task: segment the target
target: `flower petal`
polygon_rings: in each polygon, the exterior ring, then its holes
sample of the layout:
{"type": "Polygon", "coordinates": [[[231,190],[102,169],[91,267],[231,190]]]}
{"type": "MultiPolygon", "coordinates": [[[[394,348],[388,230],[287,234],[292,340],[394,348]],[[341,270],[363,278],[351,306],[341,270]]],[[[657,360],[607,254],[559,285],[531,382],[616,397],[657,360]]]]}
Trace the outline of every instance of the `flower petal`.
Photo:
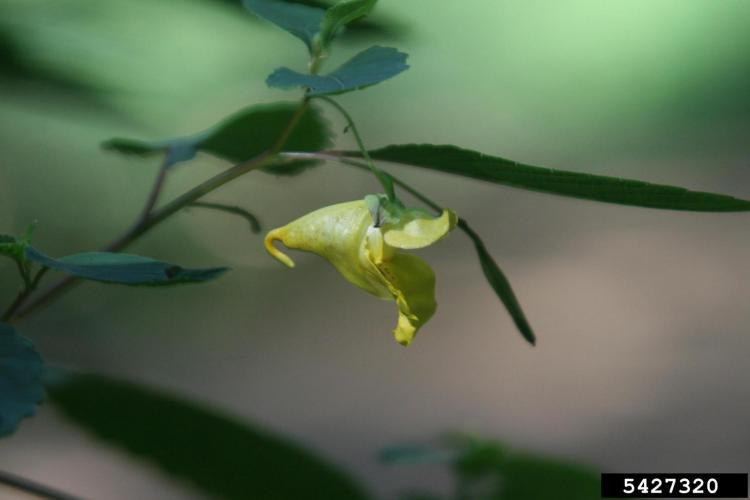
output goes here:
{"type": "Polygon", "coordinates": [[[426,323],[435,313],[437,306],[435,298],[435,275],[429,265],[421,259],[413,255],[396,253],[390,260],[382,261],[377,267],[397,304],[399,311],[399,316],[397,325],[393,332],[397,342],[405,346],[409,345],[420,327],[426,323]]]}
{"type": "Polygon", "coordinates": [[[383,227],[385,242],[391,246],[403,249],[413,249],[422,248],[431,245],[445,236],[456,226],[457,216],[451,211],[446,209],[439,217],[434,218],[426,217],[422,212],[415,212],[404,215],[398,224],[389,224],[383,227]]]}

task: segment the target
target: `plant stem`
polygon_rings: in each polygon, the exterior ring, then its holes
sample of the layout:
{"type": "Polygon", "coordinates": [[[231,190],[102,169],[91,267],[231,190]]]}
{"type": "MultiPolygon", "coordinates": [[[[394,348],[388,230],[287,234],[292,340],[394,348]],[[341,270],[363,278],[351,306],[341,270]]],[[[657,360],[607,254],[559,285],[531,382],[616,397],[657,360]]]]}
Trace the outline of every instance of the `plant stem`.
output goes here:
{"type": "Polygon", "coordinates": [[[55,490],[47,486],[7,472],[0,471],[0,483],[38,497],[50,500],[79,500],[78,498],[63,492],[55,490]]]}
{"type": "Polygon", "coordinates": [[[381,184],[385,191],[389,200],[394,201],[396,200],[393,184],[390,177],[381,170],[376,167],[367,150],[355,124],[352,118],[346,110],[336,101],[326,96],[314,96],[317,98],[323,100],[331,105],[338,110],[340,114],[344,117],[355,138],[359,148],[363,156],[367,162],[367,166],[381,184]]]}
{"type": "MultiPolygon", "coordinates": [[[[162,167],[158,175],[145,206],[136,222],[120,236],[103,248],[104,251],[113,252],[121,251],[154,227],[187,206],[209,193],[237,178],[251,171],[268,165],[277,158],[277,154],[282,148],[299,122],[309,103],[309,98],[304,97],[295,113],[272,147],[268,150],[253,158],[238,164],[212,177],[184,193],[160,208],[155,209],[166,175],[166,169],[162,167]]],[[[24,318],[39,308],[49,303],[68,290],[80,280],[69,276],[59,281],[29,303],[23,305],[23,299],[20,307],[7,321],[12,322],[24,318]]]]}
{"type": "Polygon", "coordinates": [[[42,278],[49,269],[45,267],[41,267],[32,281],[27,281],[22,289],[14,300],[0,318],[0,321],[9,322],[15,313],[32,292],[36,289],[42,278]]]}
{"type": "Polygon", "coordinates": [[[193,202],[188,207],[204,208],[222,211],[242,217],[250,224],[252,232],[258,234],[261,230],[260,222],[256,216],[243,208],[238,206],[218,203],[206,202],[193,202]]]}
{"type": "Polygon", "coordinates": [[[28,288],[31,284],[31,280],[29,276],[29,273],[27,269],[20,259],[13,259],[16,263],[19,273],[24,283],[24,289],[28,288]]]}

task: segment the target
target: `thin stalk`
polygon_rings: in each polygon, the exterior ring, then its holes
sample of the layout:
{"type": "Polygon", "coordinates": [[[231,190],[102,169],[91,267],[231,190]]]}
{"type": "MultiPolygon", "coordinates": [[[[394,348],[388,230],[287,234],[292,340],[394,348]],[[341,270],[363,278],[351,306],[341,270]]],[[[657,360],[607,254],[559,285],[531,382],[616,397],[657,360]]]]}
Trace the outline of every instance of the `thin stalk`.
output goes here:
{"type": "MultiPolygon", "coordinates": [[[[164,169],[160,170],[159,174],[140,216],[132,226],[112,242],[104,247],[103,251],[118,252],[127,247],[147,232],[182,209],[206,195],[233,180],[253,170],[267,166],[277,159],[277,153],[281,150],[301,118],[309,102],[309,98],[305,97],[297,110],[271,149],[249,160],[240,163],[220,173],[189,190],[158,209],[154,209],[164,182],[164,169]]],[[[30,302],[23,304],[9,320],[14,321],[24,318],[36,310],[52,301],[67,291],[80,280],[69,276],[59,281],[30,302]]]]}
{"type": "Polygon", "coordinates": [[[258,234],[261,230],[261,224],[257,217],[240,206],[209,202],[193,202],[187,207],[193,207],[217,210],[236,215],[245,219],[251,227],[252,232],[258,234]]]}
{"type": "MultiPolygon", "coordinates": [[[[359,169],[371,171],[371,167],[367,164],[353,160],[333,152],[283,152],[279,156],[292,160],[311,160],[334,161],[359,168],[359,169]]],[[[381,170],[381,175],[387,176],[393,184],[397,185],[414,196],[426,205],[435,210],[438,214],[442,213],[442,207],[403,181],[381,170]]]]}
{"type": "Polygon", "coordinates": [[[14,300],[0,318],[0,321],[9,322],[18,309],[29,296],[36,289],[42,278],[49,269],[45,267],[41,267],[32,280],[27,282],[14,300]]]}
{"type": "Polygon", "coordinates": [[[336,101],[326,96],[314,96],[317,98],[323,100],[336,108],[346,121],[354,136],[361,152],[367,163],[367,167],[375,176],[381,184],[385,191],[390,201],[396,201],[395,193],[391,179],[388,175],[381,170],[377,168],[364,144],[364,143],[352,118],[346,110],[336,101]]]}
{"type": "Polygon", "coordinates": [[[20,275],[24,283],[24,289],[28,288],[31,284],[31,280],[27,268],[25,268],[23,263],[22,263],[21,259],[14,259],[18,269],[20,275]]]}
{"type": "Polygon", "coordinates": [[[37,497],[49,500],[81,500],[71,495],[51,488],[47,486],[16,475],[4,471],[0,471],[0,484],[8,486],[37,497]]]}
{"type": "Polygon", "coordinates": [[[159,169],[158,173],[145,204],[141,211],[139,216],[129,229],[124,232],[122,236],[112,242],[103,249],[105,251],[115,251],[119,250],[122,240],[126,240],[129,234],[136,231],[150,216],[157,203],[164,186],[169,166],[169,152],[167,152],[163,162],[159,169]]]}

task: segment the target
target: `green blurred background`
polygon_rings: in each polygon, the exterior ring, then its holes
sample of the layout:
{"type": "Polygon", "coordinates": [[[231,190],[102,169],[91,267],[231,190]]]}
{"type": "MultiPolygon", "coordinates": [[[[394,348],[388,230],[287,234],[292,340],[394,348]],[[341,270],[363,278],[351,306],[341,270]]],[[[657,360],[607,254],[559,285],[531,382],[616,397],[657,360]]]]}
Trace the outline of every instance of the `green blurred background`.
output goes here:
{"type": "MultiPolygon", "coordinates": [[[[392,170],[473,223],[511,279],[540,339],[536,348],[526,346],[483,278],[469,241],[458,234],[423,253],[437,272],[439,312],[408,350],[392,342],[393,306],[356,292],[319,258],[297,254],[298,268],[290,272],[268,257],[243,220],[195,210],[180,214],[132,247],[135,252],[192,266],[230,265],[234,272],[209,285],[163,290],[142,290],[86,284],[19,326],[48,360],[145,382],[209,404],[297,439],[350,470],[386,499],[407,487],[448,488],[449,476],[435,467],[396,468],[379,465],[374,454],[385,445],[430,438],[449,428],[480,432],[519,447],[567,458],[609,471],[747,471],[750,461],[750,386],[747,375],[750,274],[747,214],[691,214],[604,205],[523,192],[439,174],[392,170]]],[[[689,1],[685,0],[507,0],[381,0],[372,21],[385,29],[343,40],[335,48],[331,64],[373,43],[396,46],[410,54],[410,70],[392,81],[339,98],[355,118],[368,146],[413,142],[449,143],[542,166],[643,179],[750,198],[750,37],[747,33],[750,5],[746,0],[689,1]]],[[[99,142],[115,135],[157,139],[199,131],[247,104],[297,98],[265,87],[264,77],[280,64],[303,69],[306,53],[299,41],[256,19],[228,0],[0,0],[0,46],[4,59],[0,87],[0,232],[13,233],[38,219],[37,246],[53,256],[95,249],[121,231],[137,215],[159,162],[123,158],[100,151],[99,142]]],[[[0,467],[89,498],[126,499],[202,498],[188,487],[91,439],[46,407],[1,446],[0,467]]],[[[246,206],[270,229],[322,205],[358,198],[378,188],[371,177],[332,163],[292,179],[253,173],[208,198],[246,206]]],[[[174,195],[226,167],[217,160],[204,157],[175,171],[166,193],[174,195]]],[[[0,267],[2,304],[11,300],[16,284],[11,265],[0,267]]],[[[352,147],[348,134],[336,145],[352,147]]],[[[338,132],[344,126],[329,113],[338,132]]]]}

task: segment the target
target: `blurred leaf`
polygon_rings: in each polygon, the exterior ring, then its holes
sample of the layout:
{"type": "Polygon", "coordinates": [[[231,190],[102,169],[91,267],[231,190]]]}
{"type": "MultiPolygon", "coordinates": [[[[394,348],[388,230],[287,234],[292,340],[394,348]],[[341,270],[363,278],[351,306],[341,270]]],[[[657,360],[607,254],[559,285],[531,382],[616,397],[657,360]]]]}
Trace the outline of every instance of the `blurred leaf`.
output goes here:
{"type": "Polygon", "coordinates": [[[409,445],[404,446],[394,446],[383,449],[379,454],[379,461],[386,464],[393,465],[407,464],[448,463],[453,461],[456,457],[456,452],[453,450],[446,450],[437,448],[433,446],[409,445]]]}
{"type": "MultiPolygon", "coordinates": [[[[351,40],[356,39],[371,39],[375,37],[381,38],[396,39],[404,36],[408,29],[402,20],[398,19],[379,13],[374,17],[360,18],[349,24],[344,32],[338,35],[342,37],[351,40]]],[[[285,3],[301,5],[319,9],[324,11],[336,4],[334,2],[328,1],[306,0],[285,0],[285,3]]],[[[237,0],[206,0],[208,1],[221,3],[231,7],[242,7],[241,2],[237,0]]]]}
{"type": "Polygon", "coordinates": [[[459,488],[458,498],[469,500],[547,500],[553,498],[557,500],[595,500],[600,498],[599,475],[592,470],[563,461],[509,451],[498,442],[484,440],[475,440],[454,464],[454,471],[457,475],[459,488]]]}
{"type": "Polygon", "coordinates": [[[22,46],[18,41],[20,35],[4,26],[0,26],[0,82],[14,84],[19,88],[24,88],[32,84],[36,84],[55,89],[59,92],[92,99],[99,101],[100,90],[96,89],[82,79],[78,79],[53,69],[46,65],[35,61],[26,54],[22,46]]]}
{"type": "Polygon", "coordinates": [[[243,5],[250,11],[280,27],[303,41],[311,50],[313,39],[318,32],[325,14],[325,10],[305,5],[275,0],[242,0],[243,5]]]}
{"type": "MultiPolygon", "coordinates": [[[[693,211],[718,212],[750,211],[750,201],[739,199],[724,195],[687,190],[683,188],[612,177],[543,168],[525,165],[513,161],[447,145],[409,144],[390,146],[369,152],[373,159],[420,167],[473,178],[518,188],[604,202],[652,208],[693,211]]],[[[361,157],[361,153],[357,151],[344,152],[348,156],[361,157]]]]}
{"type": "Polygon", "coordinates": [[[22,419],[35,414],[36,406],[44,397],[44,392],[41,380],[43,365],[42,360],[30,341],[19,335],[13,327],[0,322],[0,437],[6,436],[14,432],[22,419]]]}
{"type": "Polygon", "coordinates": [[[185,283],[199,283],[219,278],[228,268],[188,269],[140,256],[127,254],[99,252],[82,253],[54,259],[42,254],[30,246],[26,251],[27,258],[43,266],[70,274],[78,278],[102,282],[135,286],[137,285],[161,286],[185,283]]]}
{"type": "Polygon", "coordinates": [[[180,163],[192,160],[197,155],[200,142],[206,138],[206,133],[199,133],[194,136],[158,141],[143,141],[135,139],[123,138],[112,138],[101,144],[104,149],[115,151],[125,155],[131,155],[145,157],[161,153],[165,155],[165,168],[171,168],[180,163]]]}
{"type": "MultiPolygon", "coordinates": [[[[595,500],[600,498],[599,476],[595,471],[566,461],[531,455],[518,453],[495,441],[476,438],[464,435],[459,435],[445,441],[442,446],[432,446],[433,453],[452,453],[453,459],[451,465],[456,478],[456,500],[595,500]]],[[[420,498],[413,494],[408,498],[420,498]]],[[[424,493],[427,499],[431,495],[424,493]]]]}
{"type": "Polygon", "coordinates": [[[330,7],[326,12],[321,22],[319,36],[324,47],[329,43],[341,28],[367,15],[372,11],[376,4],[377,0],[347,0],[338,3],[330,7]]]}
{"type": "Polygon", "coordinates": [[[556,500],[600,500],[600,479],[599,474],[587,468],[557,460],[522,454],[524,455],[510,455],[502,468],[502,480],[500,489],[493,498],[505,500],[546,500],[554,498],[556,500]]]}
{"type": "MultiPolygon", "coordinates": [[[[280,103],[276,104],[256,106],[230,118],[213,131],[201,144],[200,149],[219,157],[236,163],[252,158],[271,148],[278,139],[281,133],[288,125],[299,107],[299,103],[280,103]]],[[[317,151],[331,145],[331,133],[327,124],[316,107],[308,105],[304,111],[292,133],[287,140],[285,148],[302,148],[302,151],[317,151]]],[[[296,174],[317,162],[310,161],[299,165],[293,164],[276,166],[263,169],[274,174],[296,174]]]]}
{"type": "Polygon", "coordinates": [[[28,226],[24,232],[20,237],[16,237],[8,235],[0,234],[0,256],[4,256],[15,261],[17,265],[17,269],[27,288],[30,284],[32,267],[32,263],[26,258],[26,250],[29,246],[36,226],[36,221],[28,226]]]}
{"type": "Polygon", "coordinates": [[[468,224],[464,219],[459,219],[458,225],[470,238],[474,244],[484,275],[491,286],[506,308],[513,320],[516,326],[522,335],[530,344],[535,345],[536,341],[535,335],[526,317],[509,281],[487,250],[482,240],[479,236],[468,224]]]}
{"type": "Polygon", "coordinates": [[[23,253],[23,244],[14,237],[9,235],[0,234],[0,255],[4,255],[11,258],[16,259],[17,256],[21,256],[23,253]]]}
{"type": "Polygon", "coordinates": [[[205,208],[221,211],[242,217],[249,223],[252,232],[257,234],[257,233],[261,232],[261,226],[257,217],[248,211],[238,206],[207,202],[202,202],[194,202],[189,205],[190,207],[205,208]]]}
{"type": "Polygon", "coordinates": [[[27,226],[23,234],[19,237],[4,234],[0,234],[0,255],[4,255],[18,261],[20,263],[25,262],[25,249],[30,245],[33,234],[36,228],[36,221],[27,226]]]}
{"type": "Polygon", "coordinates": [[[285,67],[277,69],[267,78],[266,83],[271,87],[286,89],[297,87],[308,87],[308,95],[314,96],[319,95],[338,94],[371,86],[391,78],[404,71],[409,67],[406,63],[407,55],[393,48],[374,46],[359,53],[334,71],[326,75],[320,75],[302,74],[285,67]]]}
{"type": "MultiPolygon", "coordinates": [[[[191,159],[200,150],[234,163],[248,160],[270,149],[287,126],[297,111],[299,103],[276,103],[249,107],[231,116],[208,130],[188,137],[159,141],[143,141],[119,138],[110,139],[103,144],[104,148],[127,154],[146,156],[161,152],[167,154],[177,151],[168,163],[173,164],[191,159]]],[[[308,106],[303,113],[296,127],[287,140],[286,147],[291,150],[308,151],[317,151],[329,146],[331,133],[326,122],[314,106],[308,106]]],[[[264,170],[276,174],[291,175],[299,173],[317,162],[297,162],[265,168],[264,170]]]]}
{"type": "Polygon", "coordinates": [[[85,374],[64,374],[51,380],[48,389],[51,401],[71,420],[106,441],[152,463],[169,473],[190,482],[205,493],[213,497],[227,499],[302,500],[306,499],[353,500],[368,498],[359,486],[343,472],[299,446],[275,435],[252,427],[215,411],[152,389],[102,376],[85,374]]]}
{"type": "Polygon", "coordinates": [[[497,474],[506,464],[508,456],[508,451],[505,446],[498,442],[469,436],[459,436],[447,444],[461,453],[456,454],[456,459],[453,464],[454,472],[463,480],[478,480],[489,474],[497,474]]]}

